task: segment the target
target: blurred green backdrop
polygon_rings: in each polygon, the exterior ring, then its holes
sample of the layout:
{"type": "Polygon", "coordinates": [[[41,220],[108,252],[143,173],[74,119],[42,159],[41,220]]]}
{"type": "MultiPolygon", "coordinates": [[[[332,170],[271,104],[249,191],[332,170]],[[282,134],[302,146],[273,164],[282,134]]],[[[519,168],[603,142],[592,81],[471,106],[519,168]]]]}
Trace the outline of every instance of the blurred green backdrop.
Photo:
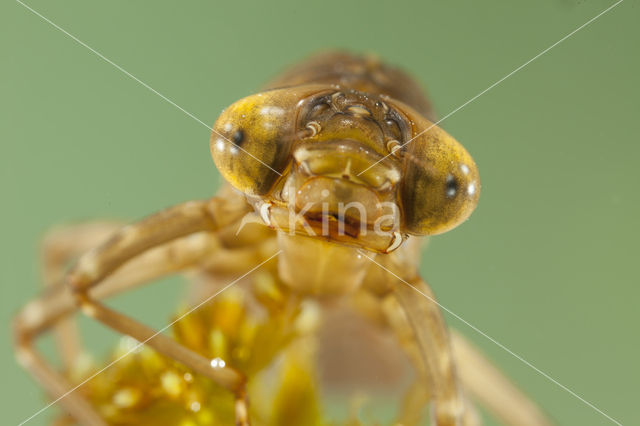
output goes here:
{"type": "MultiPolygon", "coordinates": [[[[640,12],[636,1],[627,0],[442,123],[477,158],[484,188],[478,210],[463,227],[433,239],[423,255],[423,271],[445,305],[620,422],[637,425],[640,394],[638,286],[638,154],[640,12]]],[[[225,105],[254,91],[282,68],[320,49],[339,47],[372,52],[406,69],[427,87],[439,116],[445,115],[613,3],[609,1],[439,1],[353,2],[349,1],[187,2],[163,1],[30,1],[29,5],[207,123],[212,123],[225,105]]],[[[41,391],[13,360],[9,331],[10,316],[39,290],[36,250],[40,236],[54,224],[100,217],[132,220],[181,201],[210,196],[221,182],[208,153],[209,130],[84,48],[14,1],[1,5],[2,50],[0,132],[2,174],[0,363],[2,370],[0,393],[2,424],[17,424],[46,404],[41,391]]],[[[454,318],[448,317],[449,323],[467,335],[563,425],[604,425],[613,423],[454,318]]],[[[179,292],[171,280],[154,289],[152,302],[144,292],[122,297],[122,307],[158,326],[165,324],[179,292]]],[[[93,333],[89,343],[100,351],[110,344],[104,331],[93,333]]],[[[28,424],[44,425],[56,409],[50,409],[28,424]]]]}

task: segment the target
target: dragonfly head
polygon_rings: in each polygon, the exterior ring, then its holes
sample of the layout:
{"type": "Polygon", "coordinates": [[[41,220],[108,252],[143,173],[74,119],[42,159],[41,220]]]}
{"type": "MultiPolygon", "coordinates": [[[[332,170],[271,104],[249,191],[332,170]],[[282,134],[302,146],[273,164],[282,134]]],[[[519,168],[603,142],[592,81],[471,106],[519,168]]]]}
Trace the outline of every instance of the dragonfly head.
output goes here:
{"type": "Polygon", "coordinates": [[[228,107],[216,121],[211,138],[211,151],[217,167],[231,185],[243,192],[266,224],[284,231],[313,236],[382,252],[394,251],[409,235],[425,235],[443,232],[455,226],[468,217],[477,202],[479,187],[477,168],[467,151],[448,134],[405,105],[392,99],[326,85],[309,85],[265,91],[245,98],[228,107]]]}

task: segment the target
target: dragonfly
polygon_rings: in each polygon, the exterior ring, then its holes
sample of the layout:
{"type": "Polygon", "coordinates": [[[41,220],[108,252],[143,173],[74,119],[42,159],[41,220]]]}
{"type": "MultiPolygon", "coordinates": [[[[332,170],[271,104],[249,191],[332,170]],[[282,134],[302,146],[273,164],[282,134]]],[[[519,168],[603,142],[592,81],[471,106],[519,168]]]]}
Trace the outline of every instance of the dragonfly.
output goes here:
{"type": "Polygon", "coordinates": [[[234,102],[220,114],[212,128],[209,151],[225,183],[213,198],[182,203],[130,224],[100,221],[72,225],[49,232],[43,243],[44,292],[23,307],[13,320],[14,349],[19,362],[63,411],[54,424],[113,425],[143,424],[208,425],[359,425],[370,424],[468,426],[482,423],[475,404],[483,405],[505,424],[543,426],[552,424],[543,411],[467,340],[447,326],[433,292],[419,273],[421,240],[448,231],[467,220],[479,202],[480,182],[477,165],[464,147],[434,122],[432,107],[418,83],[405,72],[372,56],[335,51],[318,53],[274,78],[259,92],[234,102]],[[107,298],[175,273],[188,277],[188,293],[167,327],[158,330],[106,304],[107,298]],[[74,320],[78,312],[123,335],[113,353],[103,363],[89,362],[74,320]],[[38,337],[52,332],[59,350],[59,367],[35,348],[38,337]],[[348,408],[342,418],[332,413],[331,395],[338,395],[348,408]]]}

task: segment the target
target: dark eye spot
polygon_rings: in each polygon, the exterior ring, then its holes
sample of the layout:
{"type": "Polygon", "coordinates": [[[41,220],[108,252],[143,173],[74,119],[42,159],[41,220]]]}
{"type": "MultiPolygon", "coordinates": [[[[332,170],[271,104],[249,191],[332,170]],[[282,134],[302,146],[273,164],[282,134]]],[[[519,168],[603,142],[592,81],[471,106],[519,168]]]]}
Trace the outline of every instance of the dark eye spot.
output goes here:
{"type": "Polygon", "coordinates": [[[242,129],[237,129],[232,136],[232,140],[235,145],[240,146],[243,142],[245,137],[244,132],[242,129]]]}
{"type": "Polygon", "coordinates": [[[448,175],[445,182],[445,194],[447,198],[451,198],[455,196],[457,194],[458,188],[458,183],[454,176],[450,175],[448,175]]]}

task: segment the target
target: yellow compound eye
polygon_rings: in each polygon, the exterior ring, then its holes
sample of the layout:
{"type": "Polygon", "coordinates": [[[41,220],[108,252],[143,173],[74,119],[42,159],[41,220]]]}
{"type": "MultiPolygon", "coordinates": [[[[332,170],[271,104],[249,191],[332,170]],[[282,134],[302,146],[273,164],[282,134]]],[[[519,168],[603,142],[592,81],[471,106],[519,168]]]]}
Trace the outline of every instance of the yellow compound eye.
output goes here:
{"type": "Polygon", "coordinates": [[[318,85],[286,89],[271,90],[253,95],[235,102],[222,113],[214,125],[210,143],[211,154],[216,165],[223,177],[237,189],[247,194],[260,196],[269,193],[288,165],[291,159],[290,154],[291,148],[296,136],[296,113],[301,100],[318,91],[318,85]]]}
{"type": "Polygon", "coordinates": [[[287,109],[269,102],[269,99],[255,95],[236,102],[224,111],[215,123],[210,143],[211,152],[215,163],[224,178],[240,191],[252,195],[263,195],[269,192],[286,167],[292,141],[294,136],[292,127],[291,112],[287,109]]]}
{"type": "Polygon", "coordinates": [[[475,162],[466,150],[452,137],[441,129],[424,119],[415,119],[414,135],[419,135],[404,148],[404,173],[400,196],[403,210],[403,219],[407,233],[418,235],[429,235],[442,233],[455,227],[468,218],[477,205],[480,192],[480,183],[478,171],[475,162]],[[430,129],[421,134],[426,129],[430,129]]]}

